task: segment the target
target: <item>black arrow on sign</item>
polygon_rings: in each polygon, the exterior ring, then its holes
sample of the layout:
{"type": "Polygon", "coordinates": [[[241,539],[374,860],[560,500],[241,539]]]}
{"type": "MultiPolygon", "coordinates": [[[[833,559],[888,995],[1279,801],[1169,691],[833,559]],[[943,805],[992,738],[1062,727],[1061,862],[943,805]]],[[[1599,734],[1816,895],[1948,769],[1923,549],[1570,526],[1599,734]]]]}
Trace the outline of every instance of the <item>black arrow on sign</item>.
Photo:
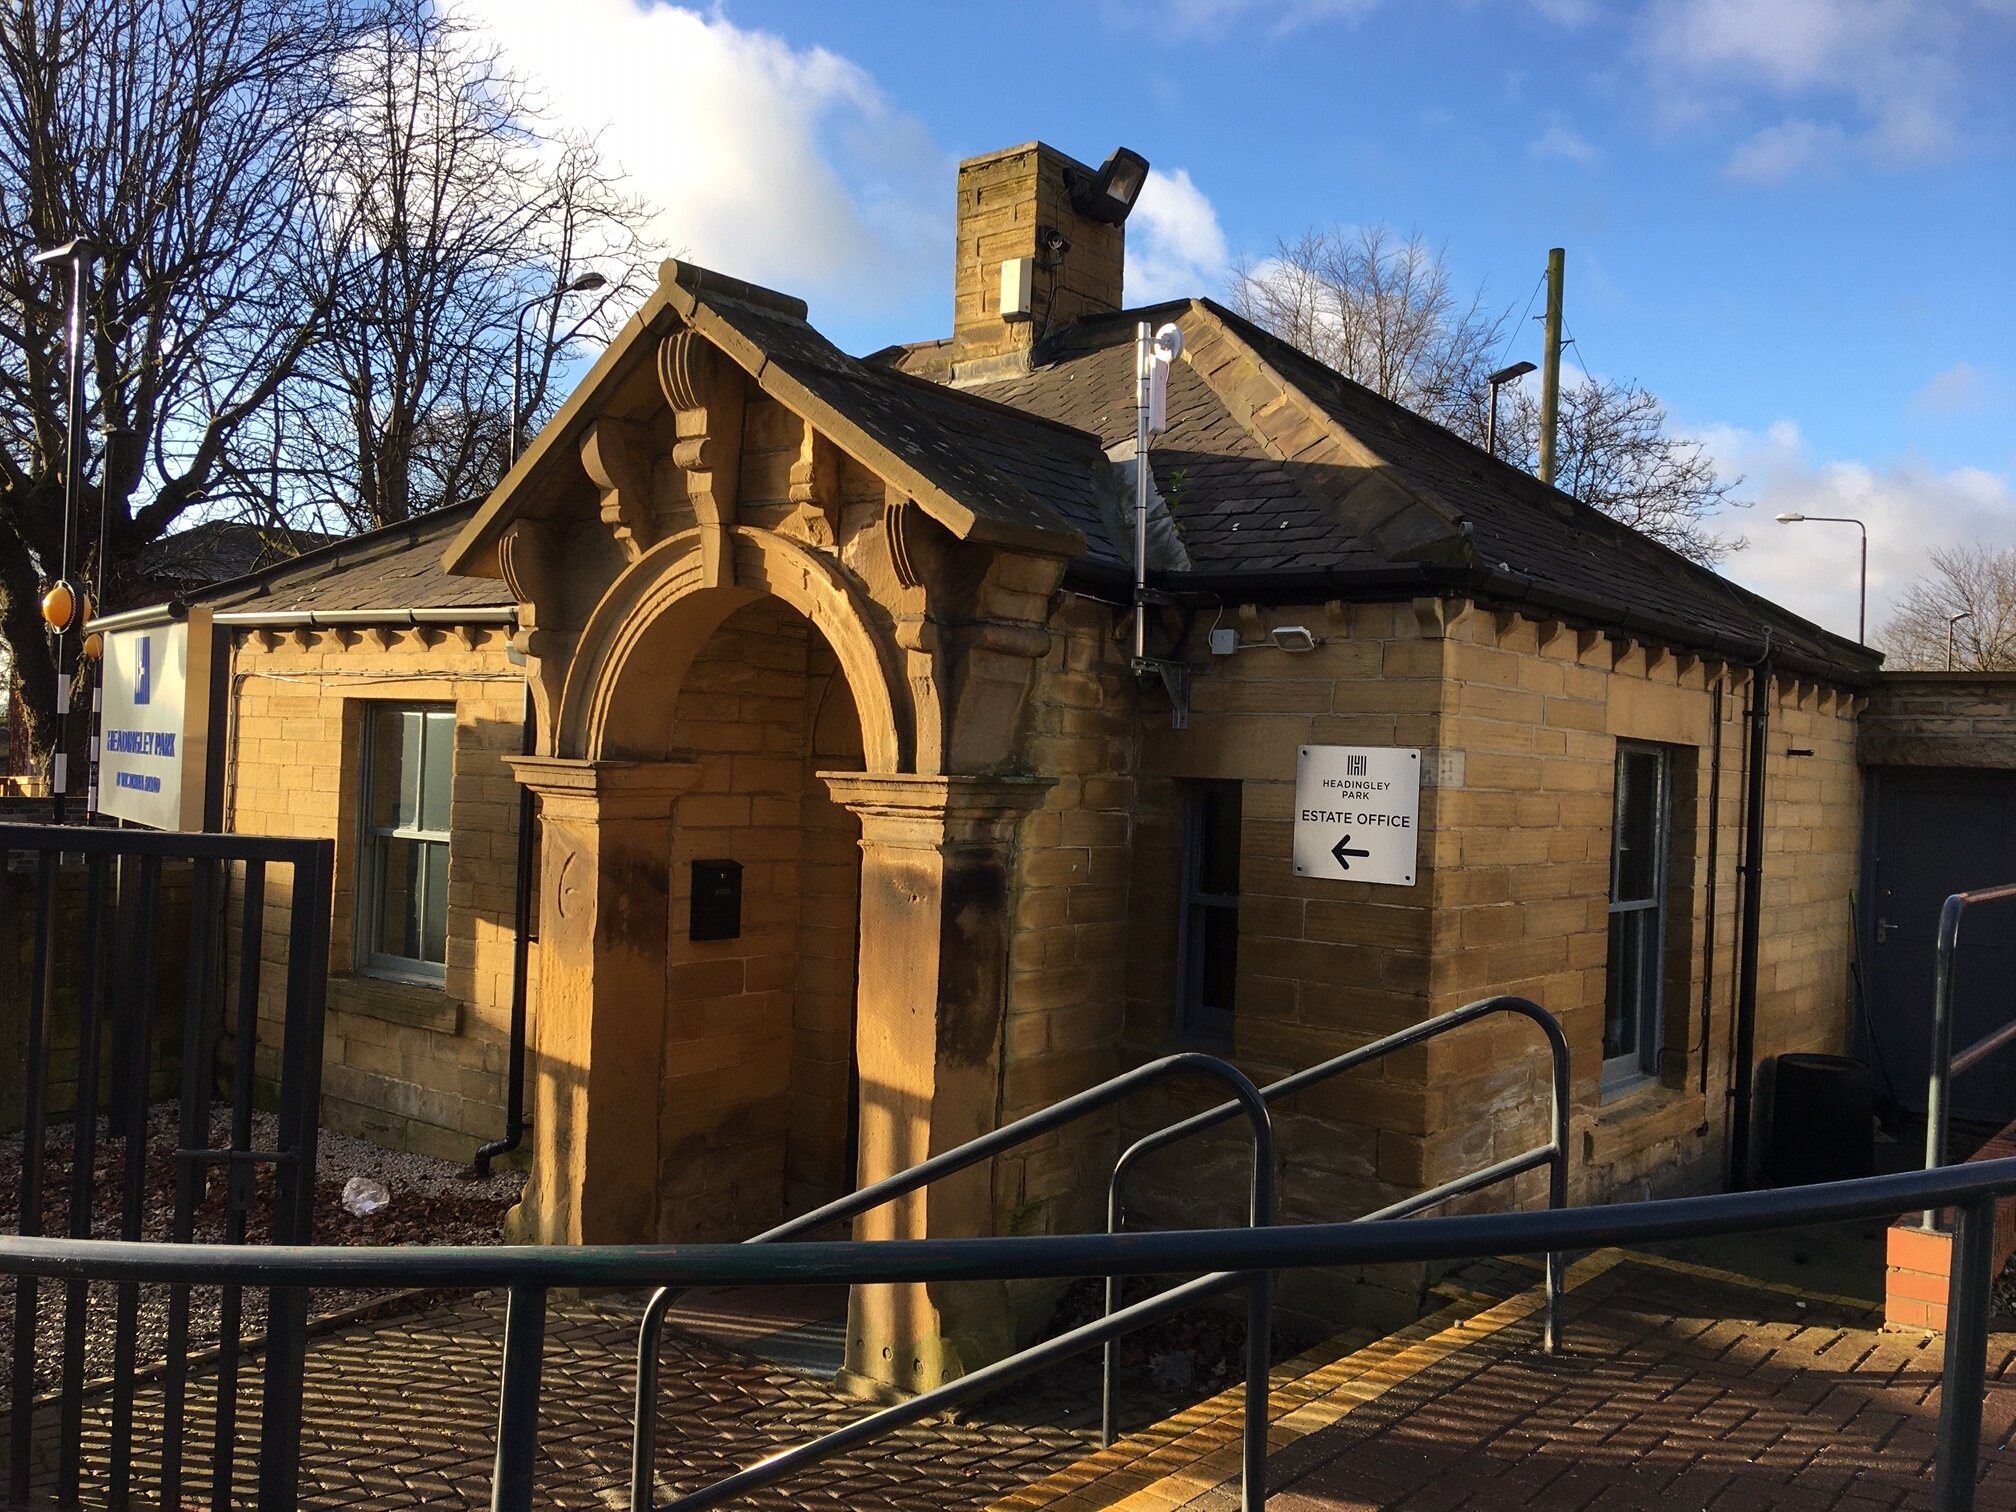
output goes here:
{"type": "Polygon", "coordinates": [[[1332,849],[1332,854],[1342,869],[1348,872],[1349,864],[1345,857],[1352,856],[1363,858],[1369,857],[1370,853],[1368,849],[1349,849],[1351,837],[1347,832],[1332,849]]]}

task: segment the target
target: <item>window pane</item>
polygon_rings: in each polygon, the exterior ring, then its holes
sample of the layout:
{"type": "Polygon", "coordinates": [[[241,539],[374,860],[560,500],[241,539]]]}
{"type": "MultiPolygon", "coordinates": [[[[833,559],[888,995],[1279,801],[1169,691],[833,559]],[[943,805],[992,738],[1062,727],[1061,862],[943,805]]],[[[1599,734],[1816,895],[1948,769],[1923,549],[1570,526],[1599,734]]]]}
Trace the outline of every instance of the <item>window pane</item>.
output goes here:
{"type": "Polygon", "coordinates": [[[1197,892],[1230,897],[1238,893],[1240,838],[1240,790],[1236,784],[1214,784],[1198,789],[1195,828],[1196,859],[1194,877],[1197,892]]]}
{"type": "Polygon", "coordinates": [[[424,711],[424,751],[419,778],[418,829],[445,834],[449,829],[449,805],[451,785],[454,715],[450,709],[424,711]]]}
{"type": "Polygon", "coordinates": [[[1662,810],[1662,753],[1628,748],[1620,751],[1617,760],[1612,903],[1646,901],[1656,898],[1662,810]]]}
{"type": "Polygon", "coordinates": [[[401,796],[398,804],[401,828],[414,829],[420,827],[422,779],[424,772],[428,720],[426,710],[408,709],[401,712],[401,796]]]}
{"type": "Polygon", "coordinates": [[[1237,912],[1235,908],[1206,906],[1197,909],[1192,926],[1198,929],[1201,940],[1200,1004],[1204,1007],[1229,1012],[1234,1008],[1237,968],[1237,912]]]}
{"type": "Polygon", "coordinates": [[[377,897],[378,909],[374,947],[377,954],[420,960],[420,912],[423,887],[421,872],[423,845],[419,842],[388,837],[380,841],[377,897]]]}
{"type": "Polygon", "coordinates": [[[1647,973],[1656,914],[1652,909],[1610,915],[1609,944],[1603,1054],[1605,1061],[1640,1053],[1640,1027],[1643,1022],[1647,973]]]}
{"type": "Polygon", "coordinates": [[[369,711],[370,730],[368,739],[369,765],[366,775],[366,823],[373,828],[391,828],[397,823],[402,750],[401,710],[379,708],[369,711]]]}
{"type": "Polygon", "coordinates": [[[419,958],[435,964],[445,963],[445,936],[447,911],[448,847],[445,843],[432,842],[421,845],[424,858],[425,884],[423,895],[424,908],[418,931],[420,945],[419,958]]]}

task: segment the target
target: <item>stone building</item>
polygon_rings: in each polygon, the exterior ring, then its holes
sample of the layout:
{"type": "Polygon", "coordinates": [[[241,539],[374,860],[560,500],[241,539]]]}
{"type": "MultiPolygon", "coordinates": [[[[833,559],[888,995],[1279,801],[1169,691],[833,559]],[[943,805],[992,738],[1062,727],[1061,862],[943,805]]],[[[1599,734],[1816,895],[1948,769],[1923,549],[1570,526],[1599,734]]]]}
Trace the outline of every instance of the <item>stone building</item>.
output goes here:
{"type": "MultiPolygon", "coordinates": [[[[1855,717],[1878,661],[1329,371],[1206,299],[1123,311],[1124,205],[1100,197],[1111,178],[1037,143],[961,165],[952,336],[859,359],[836,350],[792,297],[678,262],[480,510],[313,555],[328,611],[234,635],[233,824],[335,833],[347,845],[329,1087],[335,1117],[434,1149],[495,1129],[511,977],[514,779],[539,800],[538,944],[530,959],[530,1179],[514,1232],[544,1242],[740,1237],[1175,1047],[1212,1048],[1263,1080],[1489,993],[1524,993],[1560,1015],[1574,1048],[1575,1197],[1601,1201],[1719,1184],[1755,1069],[1777,1052],[1842,1049],[1859,826],[1855,717]],[[1298,874],[1292,861],[1299,753],[1327,747],[1419,753],[1416,868],[1398,885],[1298,874]],[[1155,519],[1146,673],[1132,659],[1135,340],[1141,322],[1183,333],[1151,462],[1155,519]],[[1767,715],[1753,1053],[1737,1063],[1749,706],[1767,715]],[[442,891],[432,971],[363,943],[388,915],[372,871],[396,842],[405,874],[442,891]],[[374,828],[369,790],[447,743],[448,795],[416,826],[374,828]]],[[[1493,1026],[1390,1058],[1283,1111],[1284,1211],[1294,1221],[1354,1216],[1532,1144],[1545,1108],[1545,1057],[1530,1029],[1493,1026]]],[[[1114,1143],[1212,1095],[1185,1087],[1028,1147],[860,1221],[862,1237],[1074,1230],[1098,1223],[1114,1143]]],[[[848,1368],[864,1380],[910,1389],[973,1365],[1040,1320],[1042,1297],[923,1286],[856,1294],[848,1368]]],[[[1228,1138],[1147,1169],[1132,1207],[1146,1221],[1211,1221],[1240,1203],[1245,1152],[1228,1138]]],[[[1418,1275],[1305,1280],[1293,1304],[1393,1316],[1417,1304],[1418,1275]]],[[[300,611],[298,565],[263,586],[272,614],[300,611]]]]}

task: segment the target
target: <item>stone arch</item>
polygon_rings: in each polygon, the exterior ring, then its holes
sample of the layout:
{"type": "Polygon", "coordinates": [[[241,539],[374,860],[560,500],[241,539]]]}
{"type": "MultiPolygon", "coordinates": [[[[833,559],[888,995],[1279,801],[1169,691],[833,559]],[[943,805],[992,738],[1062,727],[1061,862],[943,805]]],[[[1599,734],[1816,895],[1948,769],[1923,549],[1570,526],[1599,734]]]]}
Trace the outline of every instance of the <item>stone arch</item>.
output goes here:
{"type": "Polygon", "coordinates": [[[909,770],[914,750],[893,649],[873,627],[868,599],[835,563],[816,551],[769,532],[741,526],[735,530],[733,584],[706,585],[699,531],[688,531],[656,544],[621,574],[589,615],[565,681],[556,728],[556,755],[593,760],[663,760],[669,755],[670,711],[693,655],[730,613],[768,594],[802,614],[831,646],[849,686],[860,723],[867,772],[894,773],[909,770]]]}

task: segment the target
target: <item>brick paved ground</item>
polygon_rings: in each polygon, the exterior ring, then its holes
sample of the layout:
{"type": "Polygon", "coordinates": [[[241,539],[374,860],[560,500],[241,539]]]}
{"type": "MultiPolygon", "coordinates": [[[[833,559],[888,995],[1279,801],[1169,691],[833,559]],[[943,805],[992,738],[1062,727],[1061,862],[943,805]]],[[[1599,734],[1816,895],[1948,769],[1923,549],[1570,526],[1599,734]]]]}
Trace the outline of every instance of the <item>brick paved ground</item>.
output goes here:
{"type": "MultiPolygon", "coordinates": [[[[1840,1508],[1845,1512],[1929,1510],[1941,1347],[1936,1339],[1879,1333],[1870,1313],[1610,1252],[1575,1266],[1561,1358],[1538,1354],[1538,1293],[1500,1285],[1504,1272],[1465,1277],[1484,1288],[1411,1329],[1354,1353],[1332,1348],[1277,1371],[1270,1480],[1273,1512],[1642,1509],[1840,1508]]],[[[742,1505],[770,1507],[965,1508],[1227,1512],[1236,1506],[1237,1398],[1217,1397],[1096,1455],[1084,1425],[1082,1376],[989,1407],[966,1424],[926,1424],[742,1505]]],[[[481,1505],[487,1500],[502,1300],[483,1297],[408,1318],[381,1320],[312,1342],[303,1503],[364,1509],[481,1505]]],[[[660,1429],[660,1496],[698,1484],[861,1412],[809,1378],[677,1340],[668,1343],[660,1429]]],[[[621,1508],[627,1483],[628,1395],[636,1306],[603,1301],[555,1304],[549,1323],[538,1504],[559,1508],[621,1508]]],[[[1992,1339],[1981,1512],[2016,1512],[2016,1334],[1992,1339]]],[[[191,1414],[201,1424],[210,1414],[200,1382],[191,1414]]],[[[202,1465],[209,1445],[194,1434],[189,1460],[202,1465]]],[[[208,1490],[193,1474],[185,1505],[208,1490]]],[[[143,1419],[159,1405],[143,1393],[143,1419]]]]}
{"type": "MultiPolygon", "coordinates": [[[[1269,1472],[1273,1512],[1352,1512],[1399,1507],[1422,1512],[1683,1508],[1698,1512],[1836,1508],[1849,1512],[1930,1509],[1942,1344],[1935,1338],[1880,1333],[1873,1313],[1610,1253],[1580,1264],[1566,1309],[1566,1351],[1555,1359],[1539,1354],[1537,1297],[1518,1296],[1465,1318],[1460,1306],[1401,1337],[1315,1371],[1308,1384],[1322,1389],[1277,1404],[1269,1472]]],[[[1095,1507],[1145,1512],[1226,1512],[1237,1507],[1235,1422],[1215,1423],[1208,1404],[1171,1429],[1152,1431],[1004,1499],[1000,1512],[1088,1512],[1095,1507]]],[[[2016,1334],[1991,1338],[1980,1512],[2016,1510],[2016,1334]]]]}
{"type": "MultiPolygon", "coordinates": [[[[310,1341],[303,1449],[303,1504],[367,1511],[428,1506],[481,1507],[489,1502],[503,1300],[481,1295],[421,1315],[384,1319],[310,1341]]],[[[966,1424],[924,1424],[737,1505],[776,1508],[832,1504],[867,1509],[980,1506],[1087,1453],[1096,1436],[1067,1422],[1085,1419],[1082,1381],[984,1405],[966,1424]]],[[[667,1336],[657,1439],[661,1497],[691,1488],[869,1411],[867,1404],[838,1397],[811,1378],[667,1336]]],[[[638,1310],[635,1301],[556,1301],[549,1311],[536,1505],[553,1508],[621,1508],[628,1504],[630,1400],[638,1310]]],[[[207,1501],[212,1395],[207,1374],[192,1381],[185,1506],[207,1501]]],[[[108,1404],[96,1399],[87,1436],[87,1461],[102,1468],[108,1404]]],[[[158,1456],[136,1450],[141,1496],[155,1498],[158,1456]]],[[[158,1388],[141,1392],[142,1443],[151,1444],[160,1398],[158,1388]]],[[[249,1502],[254,1474],[248,1446],[235,1482],[240,1502],[249,1502]]],[[[240,1413],[257,1422],[256,1360],[240,1413]]],[[[37,1477],[46,1495],[54,1474],[45,1456],[37,1477]]],[[[86,1484],[86,1502],[102,1505],[102,1485],[86,1484]]]]}

